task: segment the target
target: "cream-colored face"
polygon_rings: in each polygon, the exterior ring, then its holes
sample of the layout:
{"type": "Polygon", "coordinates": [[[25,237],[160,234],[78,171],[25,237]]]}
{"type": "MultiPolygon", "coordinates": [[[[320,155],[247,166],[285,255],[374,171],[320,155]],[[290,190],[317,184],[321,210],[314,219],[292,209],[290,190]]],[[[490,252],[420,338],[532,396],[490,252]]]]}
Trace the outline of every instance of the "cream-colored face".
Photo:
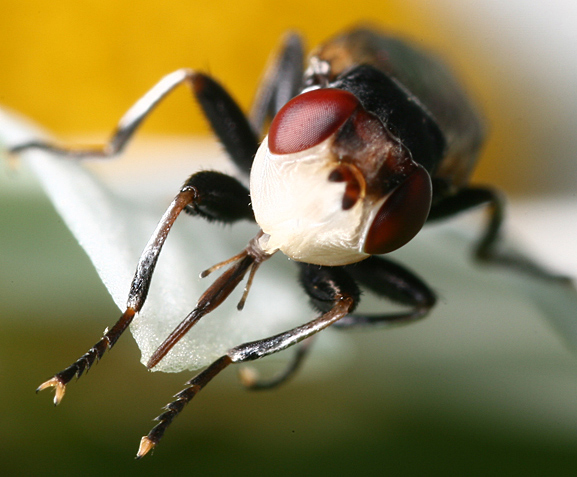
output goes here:
{"type": "Polygon", "coordinates": [[[262,143],[255,157],[251,171],[250,188],[252,204],[256,220],[265,234],[259,244],[268,252],[280,250],[292,259],[314,264],[334,266],[357,262],[369,256],[363,249],[368,226],[372,221],[372,216],[379,207],[374,204],[367,206],[366,200],[358,200],[352,208],[343,211],[342,203],[346,185],[342,182],[331,182],[328,178],[338,163],[331,153],[330,147],[334,138],[330,137],[319,144],[303,151],[290,154],[274,154],[268,149],[268,136],[262,143]]]}
{"type": "Polygon", "coordinates": [[[326,266],[340,266],[360,261],[372,254],[388,253],[407,243],[420,229],[427,219],[432,197],[431,181],[428,172],[413,160],[409,152],[387,130],[379,118],[365,110],[353,94],[340,89],[322,88],[303,93],[292,99],[277,113],[270,126],[269,133],[258,150],[251,169],[250,189],[252,205],[256,220],[264,233],[258,243],[267,254],[280,250],[294,260],[326,266]]]}

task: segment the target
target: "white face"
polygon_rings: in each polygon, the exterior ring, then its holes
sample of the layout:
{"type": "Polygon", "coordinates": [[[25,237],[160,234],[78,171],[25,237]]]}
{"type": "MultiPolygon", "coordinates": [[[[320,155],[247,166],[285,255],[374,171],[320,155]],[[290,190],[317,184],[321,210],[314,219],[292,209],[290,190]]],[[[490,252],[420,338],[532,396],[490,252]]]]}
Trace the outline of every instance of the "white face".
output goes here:
{"type": "Polygon", "coordinates": [[[250,191],[255,218],[264,233],[258,243],[268,254],[280,250],[294,260],[320,265],[337,266],[358,262],[373,254],[387,253],[405,244],[418,232],[426,220],[431,202],[432,190],[429,175],[423,167],[413,161],[409,152],[386,129],[378,118],[365,110],[355,96],[343,90],[327,88],[304,92],[287,103],[272,121],[269,133],[257,151],[251,170],[250,191]]]}
{"type": "Polygon", "coordinates": [[[342,210],[342,201],[346,186],[344,182],[331,182],[327,179],[336,166],[329,149],[332,137],[311,148],[296,153],[276,155],[269,151],[267,136],[260,147],[252,165],[250,184],[252,204],[257,223],[267,235],[260,242],[265,250],[271,252],[278,249],[294,260],[323,265],[342,265],[356,262],[370,256],[363,251],[367,225],[372,222],[370,217],[375,207],[365,208],[365,201],[359,200],[351,209],[342,210]]]}

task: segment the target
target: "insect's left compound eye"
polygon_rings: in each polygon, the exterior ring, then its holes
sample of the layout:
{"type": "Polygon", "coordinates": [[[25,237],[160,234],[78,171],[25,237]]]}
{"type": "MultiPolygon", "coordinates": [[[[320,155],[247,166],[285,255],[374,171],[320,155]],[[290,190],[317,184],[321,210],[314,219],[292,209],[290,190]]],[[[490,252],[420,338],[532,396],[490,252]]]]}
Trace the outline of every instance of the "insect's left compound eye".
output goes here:
{"type": "Polygon", "coordinates": [[[432,197],[432,186],[429,174],[423,167],[418,166],[391,194],[382,205],[376,215],[370,227],[364,246],[364,252],[371,254],[380,254],[392,252],[409,242],[420,230],[426,221],[430,210],[432,197]]]}
{"type": "Polygon", "coordinates": [[[358,99],[351,93],[337,89],[325,88],[307,92],[295,97],[282,108],[272,121],[268,136],[268,142],[269,150],[274,154],[289,154],[303,151],[319,144],[337,131],[359,105],[358,99]]]}

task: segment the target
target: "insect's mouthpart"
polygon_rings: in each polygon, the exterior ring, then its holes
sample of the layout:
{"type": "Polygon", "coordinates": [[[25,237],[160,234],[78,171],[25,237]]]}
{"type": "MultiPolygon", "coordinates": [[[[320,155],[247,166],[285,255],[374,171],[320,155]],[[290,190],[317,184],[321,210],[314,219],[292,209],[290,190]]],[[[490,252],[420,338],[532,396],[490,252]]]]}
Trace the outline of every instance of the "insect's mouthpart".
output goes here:
{"type": "Polygon", "coordinates": [[[204,316],[211,312],[223,303],[230,294],[244,278],[247,272],[249,273],[248,279],[241,298],[237,306],[239,310],[243,308],[252,284],[254,276],[261,263],[271,257],[275,252],[270,253],[263,250],[259,241],[263,234],[261,230],[249,243],[243,251],[227,260],[219,263],[201,273],[202,278],[217,270],[226,266],[231,265],[209,287],[200,298],[191,313],[176,327],[151,356],[146,365],[148,369],[154,368],[190,329],[204,316]]]}

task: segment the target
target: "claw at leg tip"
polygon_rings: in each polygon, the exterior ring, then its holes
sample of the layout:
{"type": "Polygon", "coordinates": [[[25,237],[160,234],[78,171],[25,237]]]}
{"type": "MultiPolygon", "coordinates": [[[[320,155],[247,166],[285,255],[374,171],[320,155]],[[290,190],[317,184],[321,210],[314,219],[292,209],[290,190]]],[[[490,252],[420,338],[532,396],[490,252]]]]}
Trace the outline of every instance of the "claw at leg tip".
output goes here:
{"type": "Polygon", "coordinates": [[[156,444],[150,439],[149,440],[148,436],[144,436],[141,440],[140,445],[136,456],[136,460],[141,458],[154,448],[156,444]]]}
{"type": "Polygon", "coordinates": [[[53,377],[40,385],[36,390],[37,393],[41,391],[50,387],[55,387],[54,405],[58,405],[60,403],[64,396],[66,388],[66,385],[61,382],[57,377],[53,377]]]}

